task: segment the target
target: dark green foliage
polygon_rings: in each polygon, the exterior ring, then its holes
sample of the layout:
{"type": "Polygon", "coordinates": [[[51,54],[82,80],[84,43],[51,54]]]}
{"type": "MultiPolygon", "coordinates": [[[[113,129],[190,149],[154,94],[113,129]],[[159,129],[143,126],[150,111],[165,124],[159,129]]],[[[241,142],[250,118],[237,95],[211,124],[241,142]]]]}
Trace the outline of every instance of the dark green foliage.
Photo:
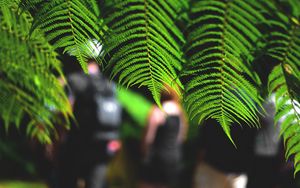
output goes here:
{"type": "Polygon", "coordinates": [[[146,1],[142,0],[135,0],[125,1],[115,1],[107,21],[112,31],[112,37],[108,38],[106,50],[111,57],[107,67],[111,70],[111,77],[119,76],[119,82],[128,86],[136,85],[145,86],[150,90],[156,102],[160,104],[160,93],[165,88],[164,85],[168,85],[174,88],[180,95],[179,87],[181,84],[177,77],[177,72],[181,70],[183,59],[183,54],[181,50],[181,46],[184,42],[183,35],[175,23],[177,16],[182,9],[183,5],[180,0],[157,1],[153,0],[146,1]]]}
{"type": "Polygon", "coordinates": [[[230,126],[232,122],[244,122],[251,126],[256,126],[258,121],[257,112],[257,105],[260,105],[260,99],[257,89],[248,81],[258,82],[257,77],[251,69],[250,64],[254,58],[252,52],[255,48],[257,42],[262,36],[255,24],[265,19],[252,5],[249,1],[244,1],[236,0],[228,1],[209,0],[205,1],[197,1],[191,4],[190,17],[191,21],[188,27],[189,31],[187,48],[188,60],[185,66],[184,76],[190,77],[185,84],[185,98],[186,109],[190,118],[197,118],[200,122],[205,119],[210,118],[216,119],[222,126],[225,132],[230,139],[230,126]]]}
{"type": "MultiPolygon", "coordinates": [[[[267,39],[267,47],[266,54],[273,58],[273,60],[279,64],[273,70],[269,77],[269,89],[270,93],[275,93],[276,97],[276,114],[275,118],[276,124],[278,121],[282,122],[281,127],[281,134],[283,137],[286,150],[286,158],[294,156],[295,164],[295,174],[300,170],[300,150],[299,146],[300,138],[300,133],[299,129],[300,121],[300,65],[300,25],[298,20],[300,11],[300,2],[298,2],[298,6],[294,7],[296,2],[291,0],[290,2],[294,10],[284,14],[285,9],[280,9],[280,11],[275,11],[278,5],[269,4],[265,5],[272,11],[268,12],[272,15],[272,19],[268,20],[270,29],[269,28],[270,34],[267,39]]],[[[284,6],[279,7],[288,8],[284,6]]]]}
{"type": "MultiPolygon", "coordinates": [[[[286,159],[294,155],[295,165],[295,174],[300,170],[299,158],[300,160],[300,150],[299,146],[300,138],[300,105],[297,99],[297,96],[299,99],[299,94],[295,97],[295,93],[299,92],[300,90],[292,87],[288,87],[290,74],[292,74],[291,72],[289,73],[285,72],[287,68],[285,68],[282,64],[277,66],[276,66],[270,75],[270,86],[269,84],[270,91],[275,93],[276,108],[275,123],[276,125],[279,121],[279,125],[281,126],[281,135],[283,136],[284,142],[286,149],[286,159]]],[[[296,74],[300,75],[300,71],[298,69],[296,73],[296,71],[294,70],[296,74]]],[[[298,76],[298,81],[300,78],[298,76]]]]}
{"type": "Polygon", "coordinates": [[[31,32],[38,28],[42,30],[46,35],[47,40],[51,42],[54,48],[63,48],[64,51],[76,56],[84,71],[87,72],[87,62],[94,50],[88,43],[92,41],[96,44],[101,41],[101,36],[103,36],[103,29],[105,29],[100,18],[99,20],[100,12],[95,0],[58,0],[44,1],[38,0],[32,1],[24,0],[21,4],[22,10],[28,10],[32,9],[35,15],[31,29],[31,32]]]}
{"type": "MultiPolygon", "coordinates": [[[[19,102],[23,104],[34,103],[35,107],[25,107],[27,114],[46,113],[41,117],[49,117],[45,105],[50,101],[60,107],[49,92],[50,80],[54,80],[50,73],[52,69],[60,70],[54,54],[47,42],[53,43],[53,48],[61,48],[77,57],[84,70],[86,70],[86,61],[91,55],[92,50],[86,43],[95,39],[104,45],[105,59],[104,69],[109,72],[112,78],[118,79],[120,83],[129,87],[134,85],[148,87],[155,101],[160,105],[160,93],[168,86],[173,87],[183,98],[185,107],[190,119],[201,121],[211,118],[216,119],[221,125],[228,137],[233,141],[230,136],[230,127],[233,121],[253,127],[258,127],[258,110],[261,106],[264,79],[260,79],[268,76],[269,72],[263,70],[258,74],[254,68],[254,63],[262,56],[272,62],[263,62],[270,70],[272,65],[277,65],[269,76],[269,91],[276,94],[277,122],[282,121],[282,132],[287,150],[287,156],[295,156],[296,172],[300,170],[299,137],[299,109],[300,94],[300,0],[272,0],[268,1],[254,0],[154,0],[108,0],[99,6],[96,1],[80,0],[52,0],[48,1],[36,0],[23,0],[19,7],[25,12],[18,21],[11,14],[9,10],[4,8],[10,1],[0,0],[1,10],[1,36],[8,36],[1,40],[1,63],[0,76],[10,80],[0,80],[1,100],[6,102],[0,108],[4,118],[17,123],[22,115],[10,116],[20,113],[15,105],[15,99],[5,99],[14,97],[15,90],[8,88],[8,83],[15,84],[21,92],[17,96],[22,97],[24,92],[30,96],[22,98],[19,102]],[[41,70],[36,76],[26,69],[41,70]],[[32,27],[27,21],[31,19],[27,9],[34,18],[32,27]],[[47,41],[39,34],[40,30],[46,34],[47,41]],[[31,32],[31,40],[25,40],[27,35],[31,32]],[[100,6],[105,12],[100,15],[100,6]],[[17,63],[5,64],[8,60],[17,63]],[[19,72],[29,72],[25,76],[19,72]],[[17,23],[21,27],[14,27],[17,23]],[[25,29],[19,30],[23,27],[32,29],[25,29]]],[[[47,118],[42,118],[44,122],[51,124],[47,118]]],[[[31,115],[35,121],[39,120],[36,115],[31,115]]],[[[58,85],[54,84],[54,88],[59,89],[58,85]]]]}
{"type": "Polygon", "coordinates": [[[61,71],[61,67],[60,63],[56,58],[57,54],[53,50],[52,46],[49,45],[43,36],[38,30],[32,33],[30,40],[28,35],[32,19],[30,15],[26,13],[17,16],[17,8],[15,3],[11,3],[1,7],[0,18],[1,27],[0,30],[0,79],[0,116],[4,121],[6,128],[12,123],[19,126],[24,115],[29,116],[30,120],[27,131],[31,136],[36,137],[43,142],[50,142],[49,136],[56,131],[53,122],[53,118],[56,111],[62,113],[66,119],[71,110],[66,96],[62,87],[53,72],[57,73],[63,78],[61,71]]]}

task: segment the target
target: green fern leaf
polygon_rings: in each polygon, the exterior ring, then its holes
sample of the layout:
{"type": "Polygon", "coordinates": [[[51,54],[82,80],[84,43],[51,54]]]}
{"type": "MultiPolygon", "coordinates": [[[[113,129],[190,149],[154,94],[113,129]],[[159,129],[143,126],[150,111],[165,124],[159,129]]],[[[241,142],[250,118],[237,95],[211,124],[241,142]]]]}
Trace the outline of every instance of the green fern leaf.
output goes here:
{"type": "Polygon", "coordinates": [[[94,49],[88,43],[92,41],[96,41],[101,43],[105,28],[101,19],[99,19],[100,13],[99,8],[96,1],[84,0],[55,0],[43,2],[37,1],[29,1],[23,0],[20,6],[25,10],[34,8],[37,13],[36,14],[32,25],[31,32],[38,28],[45,32],[47,40],[51,42],[55,48],[63,48],[65,53],[66,52],[72,55],[76,56],[84,71],[87,72],[87,63],[89,58],[92,57],[99,61],[97,57],[94,56],[94,49]]]}
{"type": "MultiPolygon", "coordinates": [[[[273,18],[268,22],[271,31],[268,36],[267,41],[271,41],[266,45],[266,53],[275,60],[279,65],[274,68],[269,78],[269,91],[276,94],[276,110],[275,121],[281,123],[281,134],[283,137],[286,150],[286,158],[294,156],[295,174],[299,171],[300,167],[299,158],[300,149],[298,145],[300,140],[299,136],[300,116],[300,71],[300,25],[298,19],[294,16],[299,16],[299,11],[297,15],[296,8],[289,7],[296,10],[285,14],[285,10],[277,8],[276,4],[266,3],[266,7],[271,10],[269,13],[273,18]]],[[[295,3],[293,0],[288,3],[295,3]]],[[[288,7],[282,7],[287,9],[288,7]]]]}
{"type": "Polygon", "coordinates": [[[3,11],[0,12],[0,21],[1,25],[0,32],[1,37],[0,42],[0,105],[0,116],[4,121],[7,130],[12,123],[19,127],[25,114],[30,117],[31,121],[27,127],[29,131],[30,135],[40,138],[42,142],[49,142],[49,137],[56,132],[53,123],[58,119],[54,112],[61,112],[67,119],[71,114],[71,108],[67,98],[61,85],[54,74],[60,75],[63,79],[61,65],[56,57],[57,55],[39,30],[34,31],[30,39],[27,37],[31,26],[32,18],[27,12],[20,15],[17,14],[17,4],[12,2],[5,7],[1,7],[1,10],[6,9],[7,16],[3,16],[3,11]],[[38,126],[44,130],[52,130],[41,134],[32,134],[36,131],[31,131],[31,125],[35,130],[38,126]]]}
{"type": "Polygon", "coordinates": [[[111,8],[109,16],[106,20],[111,27],[113,37],[107,41],[107,47],[105,48],[111,57],[107,66],[107,70],[111,70],[111,77],[119,77],[119,82],[129,87],[134,85],[145,86],[150,90],[157,104],[160,104],[160,92],[165,89],[165,84],[171,86],[180,94],[179,86],[182,86],[177,77],[177,73],[181,68],[183,61],[181,47],[185,40],[183,35],[176,25],[177,14],[181,11],[184,5],[178,0],[159,1],[149,0],[131,0],[121,1],[115,1],[111,8]]]}
{"type": "MultiPolygon", "coordinates": [[[[298,155],[300,152],[300,148],[297,146],[300,140],[299,136],[300,130],[299,128],[300,124],[300,104],[294,95],[296,91],[293,91],[293,88],[289,88],[289,76],[285,73],[284,68],[281,63],[281,65],[276,66],[270,75],[269,80],[269,87],[274,89],[269,92],[276,92],[276,111],[275,119],[276,123],[280,122],[281,129],[280,133],[283,137],[286,150],[286,159],[294,155],[298,155]],[[277,93],[281,93],[279,95],[277,93]]],[[[296,158],[294,158],[295,168],[295,175],[299,169],[299,160],[296,158]]],[[[300,76],[297,81],[300,82],[300,76]]],[[[298,73],[300,72],[298,69],[298,73]]]]}
{"type": "Polygon", "coordinates": [[[206,119],[211,118],[216,119],[220,124],[228,137],[233,141],[230,135],[230,126],[232,122],[245,122],[251,126],[257,126],[258,122],[258,110],[257,106],[261,106],[261,100],[258,91],[250,82],[259,82],[256,75],[250,68],[250,63],[254,58],[252,52],[256,47],[256,43],[262,36],[255,24],[264,20],[264,18],[257,9],[253,6],[252,1],[244,1],[234,0],[221,2],[216,0],[205,0],[203,1],[196,1],[191,4],[190,19],[190,23],[188,27],[188,37],[187,54],[188,60],[184,67],[182,77],[186,80],[185,85],[185,106],[190,117],[198,119],[201,122],[206,119]]]}

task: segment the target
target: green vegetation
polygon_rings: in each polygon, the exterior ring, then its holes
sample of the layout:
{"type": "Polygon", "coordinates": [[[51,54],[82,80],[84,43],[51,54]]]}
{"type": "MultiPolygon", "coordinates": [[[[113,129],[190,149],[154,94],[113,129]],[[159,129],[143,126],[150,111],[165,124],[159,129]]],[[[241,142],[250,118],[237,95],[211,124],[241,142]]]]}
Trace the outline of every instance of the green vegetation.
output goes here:
{"type": "MultiPolygon", "coordinates": [[[[24,113],[30,116],[31,121],[27,127],[31,135],[49,135],[54,129],[52,122],[53,109],[67,117],[70,113],[65,96],[54,75],[62,72],[54,50],[61,49],[76,56],[85,71],[86,61],[93,50],[87,43],[99,41],[103,46],[103,51],[97,59],[104,71],[121,84],[129,87],[133,86],[146,87],[152,94],[155,101],[160,106],[160,92],[166,89],[166,84],[182,96],[185,108],[190,118],[201,122],[209,118],[217,119],[231,142],[230,130],[232,122],[238,122],[243,126],[259,127],[259,120],[261,103],[266,96],[276,92],[276,121],[285,117],[281,133],[284,138],[287,153],[287,157],[294,156],[295,162],[295,173],[300,170],[300,148],[299,144],[300,108],[300,2],[296,0],[272,0],[268,1],[252,0],[243,1],[239,0],[116,0],[101,1],[73,0],[53,0],[49,1],[35,0],[12,1],[0,0],[1,10],[0,14],[1,28],[0,51],[0,79],[1,99],[0,114],[8,126],[10,122],[18,124],[24,113]],[[265,67],[271,67],[273,71],[268,71],[265,67]],[[43,134],[36,134],[35,128],[43,134]]],[[[43,136],[44,141],[49,139],[43,136]]]]}
{"type": "Polygon", "coordinates": [[[0,182],[0,187],[3,188],[47,188],[47,186],[45,184],[41,183],[33,183],[29,182],[15,181],[2,181],[4,182],[0,182]]]}

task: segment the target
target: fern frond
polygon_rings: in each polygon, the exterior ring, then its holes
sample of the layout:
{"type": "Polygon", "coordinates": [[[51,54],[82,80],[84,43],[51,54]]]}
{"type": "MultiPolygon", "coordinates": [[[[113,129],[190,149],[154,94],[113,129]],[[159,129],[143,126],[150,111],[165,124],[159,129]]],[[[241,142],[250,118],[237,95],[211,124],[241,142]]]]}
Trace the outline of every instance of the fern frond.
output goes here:
{"type": "Polygon", "coordinates": [[[87,43],[95,40],[101,43],[105,28],[103,21],[99,18],[100,14],[99,8],[96,1],[84,0],[55,0],[39,2],[41,1],[29,1],[25,0],[21,2],[21,7],[26,10],[34,7],[36,12],[31,30],[31,32],[38,28],[45,32],[47,40],[51,42],[55,48],[63,48],[64,52],[68,52],[72,55],[76,56],[84,71],[87,72],[87,64],[88,58],[93,56],[93,49],[87,43]]]}
{"type": "Polygon", "coordinates": [[[165,89],[164,84],[171,86],[180,94],[179,87],[181,84],[177,78],[177,73],[181,68],[183,61],[181,47],[185,40],[183,35],[176,25],[177,16],[182,9],[184,5],[181,1],[177,0],[158,1],[150,0],[120,0],[115,2],[106,21],[111,27],[113,37],[107,41],[107,45],[106,50],[111,57],[106,68],[111,71],[111,77],[118,77],[120,83],[129,86],[137,85],[142,86],[146,86],[151,92],[156,102],[160,105],[160,92],[165,89]]]}
{"type": "MultiPolygon", "coordinates": [[[[300,169],[299,157],[300,155],[300,149],[298,145],[300,141],[300,112],[299,93],[299,89],[289,87],[289,76],[285,71],[282,64],[275,67],[270,75],[269,79],[269,83],[270,93],[276,93],[275,105],[276,107],[275,124],[279,124],[281,127],[281,131],[280,133],[284,140],[284,144],[286,149],[286,159],[294,155],[295,172],[294,170],[295,175],[300,169]],[[298,93],[298,95],[294,94],[298,93]]],[[[300,79],[300,72],[298,68],[297,72],[298,76],[297,81],[299,87],[300,79]]]]}
{"type": "Polygon", "coordinates": [[[205,0],[203,1],[196,1],[191,4],[190,21],[188,28],[187,54],[188,60],[184,67],[183,79],[185,77],[185,106],[190,117],[198,119],[201,122],[206,119],[211,118],[216,119],[221,125],[223,129],[233,143],[230,134],[230,124],[233,122],[245,122],[251,126],[258,126],[258,108],[261,104],[260,96],[256,88],[250,82],[255,83],[259,82],[256,74],[249,68],[253,59],[253,51],[262,35],[256,26],[257,23],[263,21],[264,17],[260,13],[253,5],[253,1],[245,1],[233,0],[227,1],[205,0]]]}
{"type": "Polygon", "coordinates": [[[66,120],[71,113],[71,108],[62,86],[54,75],[57,74],[63,78],[61,66],[56,57],[57,55],[39,30],[34,31],[30,39],[27,38],[31,25],[32,19],[30,15],[26,13],[19,15],[17,13],[17,5],[13,2],[10,4],[1,8],[0,17],[1,28],[0,29],[0,92],[0,116],[4,121],[7,128],[12,123],[19,127],[24,115],[28,116],[31,120],[27,127],[31,124],[35,129],[38,124],[44,130],[50,130],[43,135],[34,134],[31,130],[29,134],[40,137],[42,142],[49,142],[48,137],[56,131],[53,123],[57,117],[54,119],[56,111],[62,113],[66,120]],[[4,7],[8,16],[2,16],[4,7]]]}
{"type": "MultiPolygon", "coordinates": [[[[275,67],[269,78],[269,93],[276,93],[276,112],[275,121],[281,121],[281,135],[283,136],[286,149],[286,159],[294,155],[295,175],[300,169],[300,148],[297,146],[300,140],[299,132],[300,120],[300,59],[300,33],[299,10],[295,7],[285,7],[296,11],[289,11],[289,13],[285,13],[284,10],[277,8],[275,4],[265,3],[266,7],[271,10],[268,14],[272,16],[268,23],[270,27],[267,41],[271,41],[267,43],[266,52],[267,55],[273,58],[273,61],[279,64],[279,65],[275,67]]],[[[292,4],[297,2],[292,0],[287,2],[292,4]]]]}

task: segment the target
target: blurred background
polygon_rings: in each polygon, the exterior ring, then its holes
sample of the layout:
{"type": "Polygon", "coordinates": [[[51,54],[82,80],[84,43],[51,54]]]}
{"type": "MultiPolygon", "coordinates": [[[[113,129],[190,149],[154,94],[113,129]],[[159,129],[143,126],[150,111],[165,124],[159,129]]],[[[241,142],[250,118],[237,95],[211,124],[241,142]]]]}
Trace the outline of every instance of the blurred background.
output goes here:
{"type": "MultiPolygon", "coordinates": [[[[184,111],[178,92],[161,83],[161,78],[157,75],[160,84],[168,90],[153,94],[154,89],[148,90],[151,84],[145,84],[139,74],[131,74],[127,66],[110,64],[106,66],[121,66],[120,70],[130,75],[132,80],[123,78],[128,85],[134,85],[128,89],[108,79],[108,72],[102,72],[101,62],[105,64],[111,53],[116,53],[114,47],[98,62],[94,61],[104,54],[101,45],[97,40],[88,40],[88,44],[96,44],[95,48],[88,47],[88,55],[84,53],[84,47],[75,45],[78,53],[84,56],[79,63],[73,56],[78,56],[75,49],[69,46],[67,51],[60,48],[70,44],[61,42],[61,38],[71,39],[59,21],[46,21],[46,24],[53,23],[44,33],[50,35],[59,48],[55,52],[50,50],[48,43],[40,44],[45,38],[41,35],[33,33],[29,41],[23,42],[28,35],[32,18],[29,13],[20,15],[16,14],[18,10],[16,4],[7,9],[1,6],[1,37],[3,41],[0,46],[5,53],[1,53],[0,90],[4,93],[0,98],[0,111],[3,112],[0,121],[0,188],[300,188],[300,180],[299,173],[294,175],[293,155],[285,159],[286,152],[280,137],[280,127],[283,120],[288,114],[289,109],[283,111],[282,118],[277,118],[275,127],[275,104],[274,96],[265,97],[263,104],[266,115],[258,117],[261,129],[235,124],[230,127],[231,139],[226,135],[222,126],[215,120],[207,119],[201,123],[191,121],[184,111]],[[157,95],[161,96],[159,107],[152,97],[157,95]],[[16,36],[21,36],[19,40],[5,40],[16,36]],[[55,30],[57,35],[50,34],[51,27],[55,30]],[[34,104],[33,113],[28,109],[34,104]],[[32,42],[33,48],[29,48],[28,42],[32,42]],[[140,84],[147,87],[134,87],[140,84]],[[23,97],[19,104],[18,97],[23,97]],[[13,60],[11,66],[6,65],[13,60]],[[49,56],[52,61],[46,61],[49,56]],[[24,89],[19,92],[18,87],[24,89]],[[12,27],[15,31],[12,35],[12,27]]],[[[192,30],[203,24],[197,17],[203,14],[203,18],[212,17],[215,27],[224,24],[226,28],[228,14],[224,14],[221,24],[215,16],[219,9],[207,11],[200,6],[190,16],[194,23],[185,28],[188,16],[185,12],[191,8],[184,8],[183,15],[175,16],[176,22],[186,35],[197,35],[192,30]]],[[[269,73],[276,63],[271,64],[278,57],[276,50],[273,58],[266,57],[258,52],[258,57],[253,60],[256,67],[252,69],[259,74],[262,84],[266,87],[269,73]]],[[[131,11],[129,6],[137,4],[129,1],[124,4],[120,1],[115,8],[113,1],[107,1],[107,7],[101,5],[116,14],[111,21],[112,25],[130,21],[131,17],[118,15],[119,5],[134,13],[139,10],[131,11]]],[[[74,4],[74,15],[80,17],[77,24],[80,37],[82,32],[98,32],[98,24],[86,23],[84,17],[79,12],[80,7],[74,4]],[[81,23],[87,30],[78,27],[81,23]],[[88,26],[97,26],[92,29],[88,26]]],[[[281,33],[281,37],[268,36],[265,40],[280,38],[273,43],[268,44],[264,48],[274,45],[286,56],[287,52],[282,51],[282,43],[287,43],[281,38],[287,38],[289,45],[293,39],[281,33]]],[[[130,51],[131,59],[139,58],[139,49],[131,51],[130,46],[142,38],[135,38],[126,40],[120,47],[130,51]]],[[[215,44],[213,40],[190,50],[185,55],[189,58],[199,58],[197,53],[215,44]]],[[[281,22],[269,21],[280,29],[287,19],[292,23],[291,28],[299,28],[298,17],[286,17],[280,15],[281,22]]],[[[28,11],[34,16],[47,1],[29,1],[28,11]],[[37,5],[37,9],[31,6],[30,2],[37,5]]],[[[191,66],[183,79],[190,82],[195,67],[191,66]]],[[[231,99],[238,99],[242,94],[229,90],[231,99]]],[[[165,40],[174,37],[172,33],[166,36],[161,36],[153,41],[165,40]]],[[[230,64],[230,70],[242,78],[244,76],[230,64]]],[[[293,140],[287,137],[292,149],[299,150],[293,140]]],[[[115,61],[127,60],[120,51],[115,61]]],[[[284,64],[285,71],[290,74],[293,70],[288,64],[284,64]]],[[[201,70],[205,77],[216,70],[201,70]]],[[[202,43],[199,36],[188,43],[202,43]]],[[[59,1],[53,1],[42,12],[47,14],[48,8],[59,1]]],[[[125,25],[119,32],[124,33],[131,25],[125,25]]],[[[240,54],[241,62],[247,62],[249,57],[244,57],[240,54]]],[[[117,77],[125,77],[117,71],[112,73],[117,77]]],[[[167,8],[159,8],[163,12],[174,11],[167,8]]],[[[160,47],[164,55],[172,51],[164,51],[164,45],[160,47]]],[[[158,71],[169,68],[156,65],[158,71]]],[[[92,4],[85,0],[90,9],[98,3],[92,4]]],[[[118,47],[119,38],[107,37],[112,38],[118,47]]],[[[0,5],[9,4],[8,0],[0,1],[0,5]]],[[[258,39],[257,50],[263,51],[258,39]]],[[[247,29],[245,38],[240,34],[241,39],[249,38],[247,29]]],[[[298,32],[292,31],[293,37],[297,38],[298,32]]],[[[179,90],[174,80],[167,78],[179,90]]],[[[219,58],[222,67],[226,60],[219,58]]],[[[252,9],[251,17],[255,16],[255,8],[252,9]]],[[[293,58],[298,48],[290,53],[293,58]]],[[[298,13],[300,9],[296,5],[294,12],[298,13]]],[[[167,32],[173,24],[160,24],[168,26],[167,32]]],[[[250,25],[245,17],[243,24],[250,25]]],[[[239,9],[237,0],[233,7],[239,9]]],[[[282,6],[282,11],[292,12],[282,6]]],[[[241,47],[235,45],[234,52],[241,47]]],[[[239,15],[232,9],[232,15],[239,15]]],[[[162,20],[167,13],[159,16],[162,20]]],[[[300,87],[295,83],[295,91],[300,87]]],[[[209,24],[212,20],[203,19],[209,24]]],[[[44,20],[38,20],[43,26],[44,20]]],[[[295,123],[294,130],[299,131],[295,123]]],[[[287,132],[294,136],[294,131],[287,132]]],[[[238,36],[233,43],[239,41],[238,36]]],[[[108,28],[103,27],[103,33],[108,28]]],[[[255,29],[257,24],[250,27],[255,29]]],[[[295,82],[291,76],[291,83],[295,82]]],[[[204,35],[207,34],[204,26],[204,35]]],[[[239,91],[244,89],[236,87],[239,91]]],[[[101,11],[94,10],[97,14],[101,11]]],[[[152,21],[146,21],[146,25],[152,21]]]]}
{"type": "MultiPolygon", "coordinates": [[[[11,127],[8,131],[1,125],[0,130],[0,188],[55,188],[72,187],[76,188],[93,187],[121,188],[148,187],[160,187],[150,182],[157,182],[154,178],[163,169],[149,169],[147,161],[153,155],[156,141],[159,146],[170,143],[172,135],[167,136],[169,140],[155,141],[159,131],[151,133],[152,128],[164,123],[160,122],[161,116],[155,110],[159,111],[148,92],[137,88],[127,89],[122,88],[107,80],[91,62],[90,74],[83,74],[81,68],[75,63],[73,58],[66,56],[62,59],[64,63],[64,72],[66,76],[65,90],[73,107],[74,119],[71,123],[71,130],[61,128],[58,132],[58,137],[50,144],[43,144],[26,136],[26,131],[22,124],[17,128],[11,127]],[[93,98],[94,94],[104,100],[100,104],[93,98]],[[100,121],[105,125],[100,128],[92,125],[100,121]],[[153,140],[147,144],[147,137],[152,134],[153,140]],[[95,89],[92,91],[87,89],[90,82],[95,89]],[[107,108],[102,112],[97,105],[107,108]],[[89,78],[93,75],[99,76],[94,80],[89,78]],[[144,173],[153,170],[153,174],[144,173]],[[91,185],[94,180],[97,185],[91,185]],[[147,155],[147,146],[150,154],[147,155]]],[[[187,122],[184,129],[183,138],[176,150],[180,157],[173,165],[177,166],[176,170],[177,174],[171,174],[170,187],[187,188],[213,188],[232,187],[293,188],[300,187],[299,177],[293,175],[293,166],[292,161],[285,161],[283,148],[276,129],[269,129],[269,125],[273,125],[274,107],[271,99],[266,99],[265,106],[269,115],[261,119],[262,129],[255,129],[246,127],[233,126],[232,136],[236,146],[233,145],[215,120],[207,120],[201,126],[194,122],[187,122]]],[[[165,109],[172,115],[178,115],[176,111],[168,109],[168,104],[165,109]]],[[[167,147],[160,147],[160,152],[168,151],[175,152],[167,147]]],[[[178,113],[181,118],[187,115],[178,113]]],[[[180,101],[174,101],[180,107],[180,101]]],[[[170,109],[178,109],[171,105],[170,109]]],[[[173,101],[172,97],[166,101],[173,101]]],[[[171,160],[175,157],[167,156],[171,160]]],[[[169,178],[164,178],[163,182],[169,178]]]]}

